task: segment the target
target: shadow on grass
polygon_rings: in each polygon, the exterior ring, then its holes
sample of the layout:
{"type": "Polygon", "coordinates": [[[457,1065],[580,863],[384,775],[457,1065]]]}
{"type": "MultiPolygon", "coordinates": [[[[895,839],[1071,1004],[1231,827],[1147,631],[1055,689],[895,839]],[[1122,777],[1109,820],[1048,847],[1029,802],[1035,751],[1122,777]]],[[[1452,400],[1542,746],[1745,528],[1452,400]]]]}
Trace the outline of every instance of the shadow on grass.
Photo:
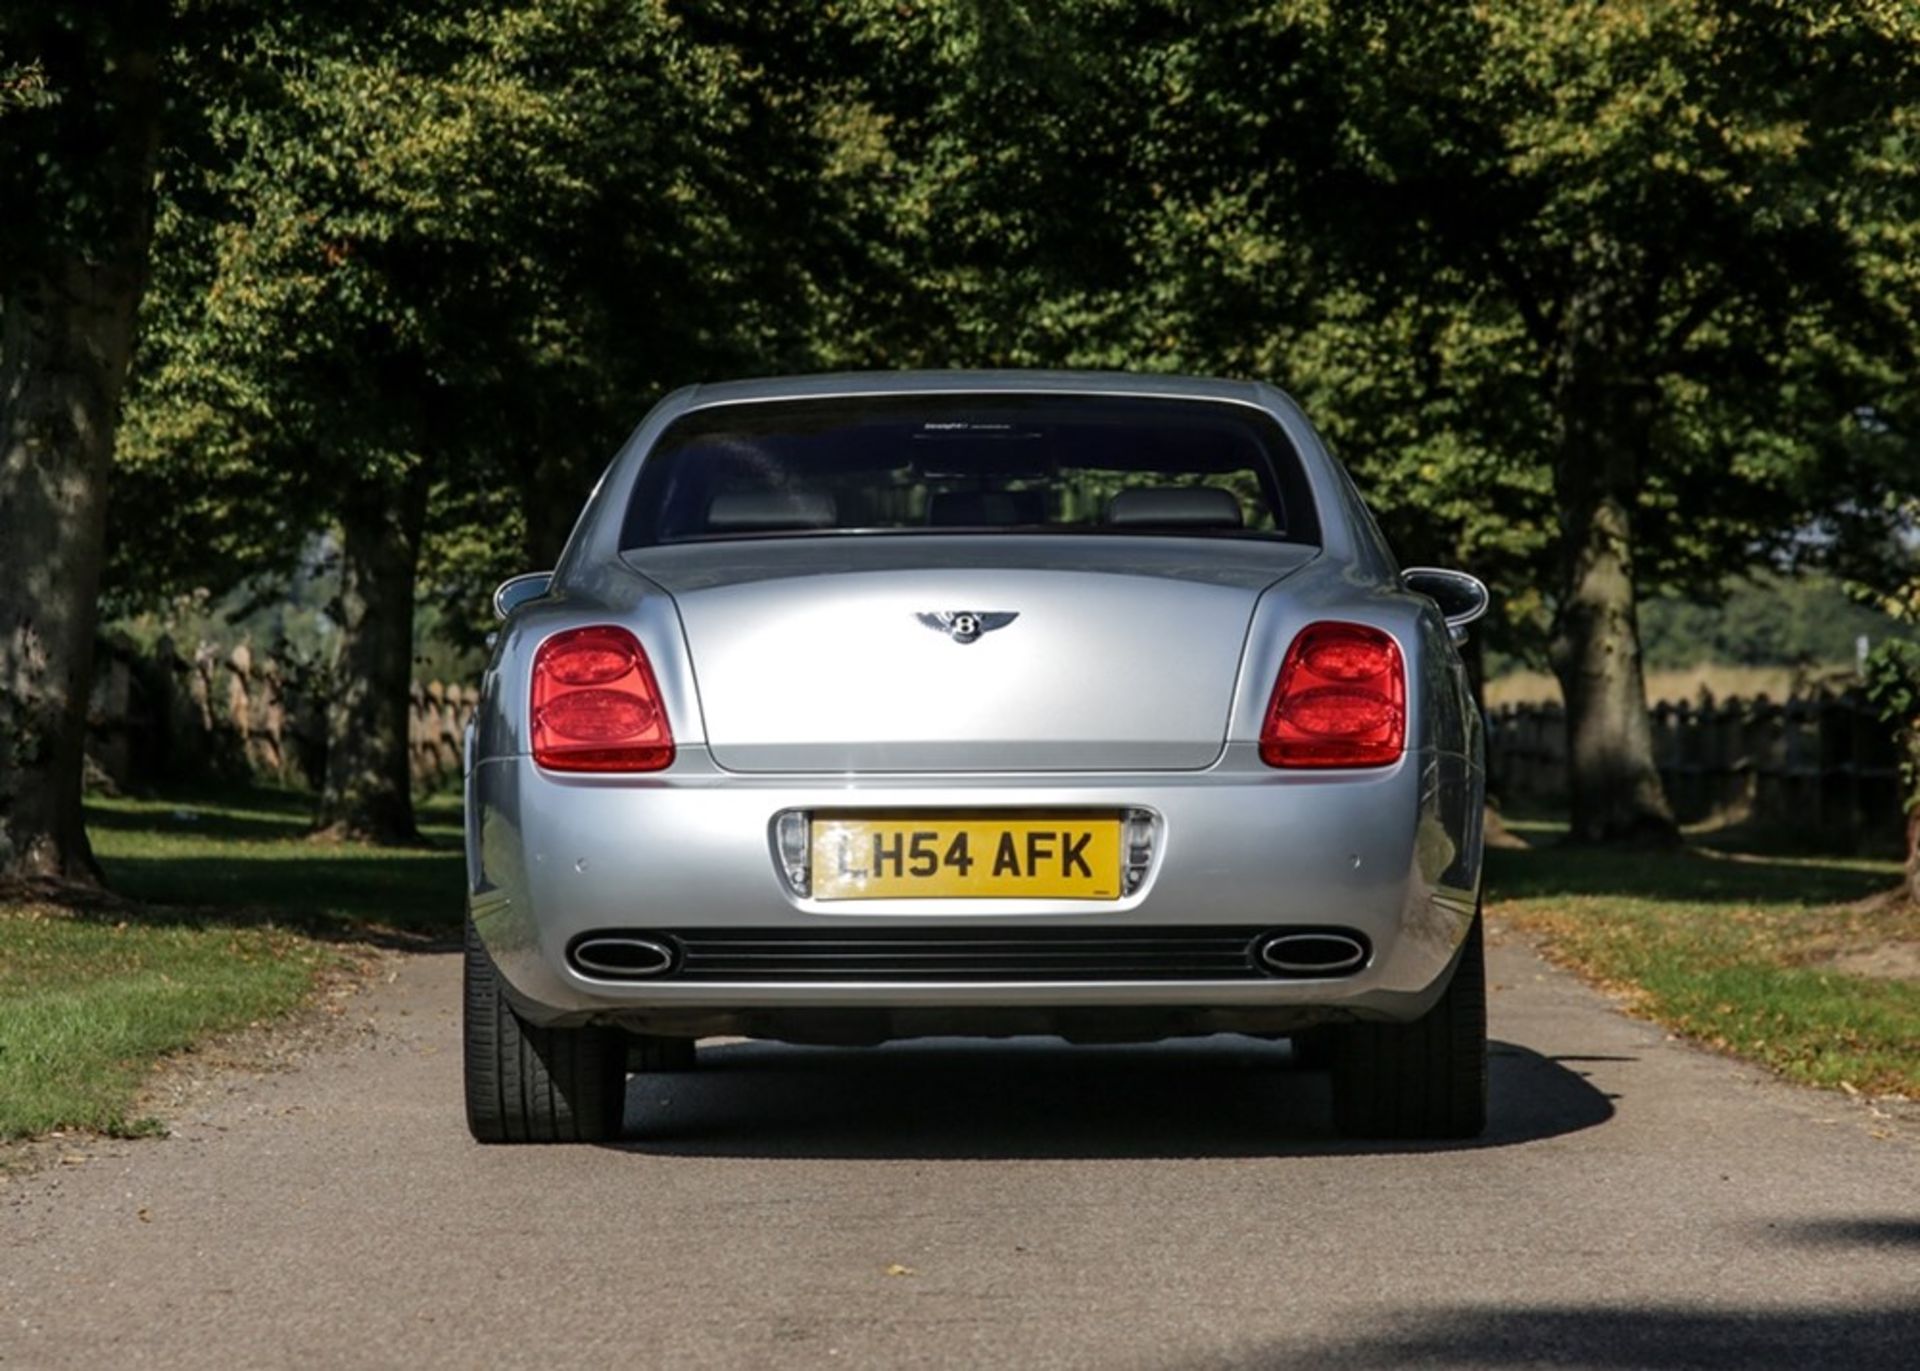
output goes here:
{"type": "Polygon", "coordinates": [[[104,858],[102,863],[112,889],[142,903],[135,913],[110,916],[154,925],[280,925],[334,940],[385,942],[415,950],[450,948],[457,938],[463,909],[462,856],[456,851],[415,851],[389,856],[365,853],[329,858],[328,848],[315,846],[313,855],[187,856],[172,855],[104,858]]]}
{"type": "Polygon", "coordinates": [[[1713,904],[1782,904],[1827,905],[1858,900],[1884,891],[1898,879],[1888,870],[1831,859],[1726,855],[1695,847],[1615,849],[1552,843],[1527,849],[1488,850],[1486,875],[1489,897],[1496,900],[1588,896],[1608,896],[1713,904]]]}
{"type": "Polygon", "coordinates": [[[1326,1073],[1293,1070],[1289,1047],[1235,1035],[1135,1046],[1073,1046],[1048,1037],[995,1041],[928,1039],[873,1048],[803,1047],[756,1041],[703,1046],[695,1073],[639,1074],[629,1081],[625,1151],[653,1155],[774,1158],[1011,1159],[1224,1157],[1448,1151],[1517,1145],[1598,1126],[1613,1116],[1613,1103],[1580,1074],[1522,1046],[1492,1044],[1491,1122],[1486,1135],[1469,1141],[1399,1145],[1347,1141],[1333,1135],[1326,1073]]]}
{"type": "MultiPolygon", "coordinates": [[[[160,797],[91,798],[85,808],[87,829],[127,835],[146,835],[156,840],[181,838],[245,842],[304,841],[312,833],[316,801],[312,793],[271,786],[255,785],[218,790],[199,789],[160,797]]],[[[414,812],[428,848],[457,842],[462,816],[460,795],[442,792],[417,799],[414,812]]]]}
{"type": "Polygon", "coordinates": [[[1687,830],[1688,840],[1699,847],[1732,854],[1766,853],[1771,855],[1817,859],[1848,858],[1896,862],[1904,860],[1904,833],[1896,811],[1890,811],[1885,822],[1863,829],[1837,829],[1833,827],[1795,827],[1776,821],[1765,822],[1756,820],[1696,826],[1687,830]]]}
{"type": "Polygon", "coordinates": [[[447,946],[459,929],[463,885],[458,796],[426,796],[416,808],[425,834],[421,845],[393,849],[309,841],[314,798],[310,793],[269,786],[247,786],[146,797],[94,798],[87,805],[87,825],[115,901],[62,900],[79,917],[156,926],[281,926],[333,941],[367,942],[416,950],[447,946]]]}
{"type": "Polygon", "coordinates": [[[312,829],[310,807],[297,813],[242,812],[183,804],[169,807],[113,808],[89,805],[86,811],[86,826],[90,831],[242,842],[283,842],[304,840],[312,829]]]}

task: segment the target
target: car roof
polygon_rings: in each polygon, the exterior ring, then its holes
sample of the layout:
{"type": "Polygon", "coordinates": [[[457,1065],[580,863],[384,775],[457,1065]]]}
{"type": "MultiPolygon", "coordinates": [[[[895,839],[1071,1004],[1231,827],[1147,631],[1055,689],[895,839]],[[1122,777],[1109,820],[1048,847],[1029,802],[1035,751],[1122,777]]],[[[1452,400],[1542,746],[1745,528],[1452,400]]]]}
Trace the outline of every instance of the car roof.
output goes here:
{"type": "Polygon", "coordinates": [[[676,397],[686,409],[724,403],[855,395],[932,393],[1025,392],[1088,393],[1219,399],[1258,404],[1272,390],[1257,383],[1228,379],[1088,370],[952,370],[847,372],[737,380],[689,386],[676,397]]]}

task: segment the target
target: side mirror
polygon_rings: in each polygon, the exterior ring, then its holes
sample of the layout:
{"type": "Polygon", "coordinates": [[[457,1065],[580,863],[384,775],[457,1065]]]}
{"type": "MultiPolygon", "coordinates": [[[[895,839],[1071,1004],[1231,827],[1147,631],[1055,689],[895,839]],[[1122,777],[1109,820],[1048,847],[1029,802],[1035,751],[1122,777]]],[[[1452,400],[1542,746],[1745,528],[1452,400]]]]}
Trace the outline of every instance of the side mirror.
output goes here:
{"type": "Polygon", "coordinates": [[[516,609],[529,601],[546,595],[551,588],[552,572],[536,572],[519,575],[506,580],[497,587],[492,596],[492,608],[497,618],[504,621],[516,609]]]}
{"type": "Polygon", "coordinates": [[[1439,608],[1456,642],[1463,640],[1465,627],[1485,614],[1490,604],[1490,594],[1483,583],[1467,573],[1439,568],[1417,567],[1403,570],[1401,579],[1407,589],[1432,599],[1439,608]]]}

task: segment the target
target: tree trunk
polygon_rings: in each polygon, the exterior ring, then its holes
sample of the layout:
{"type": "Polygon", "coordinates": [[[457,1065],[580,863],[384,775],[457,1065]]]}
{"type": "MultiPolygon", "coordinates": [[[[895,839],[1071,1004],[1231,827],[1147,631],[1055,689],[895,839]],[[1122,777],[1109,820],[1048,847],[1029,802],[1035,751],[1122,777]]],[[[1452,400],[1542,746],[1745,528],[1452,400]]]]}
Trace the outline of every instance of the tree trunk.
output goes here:
{"type": "Polygon", "coordinates": [[[1639,276],[1603,252],[1586,289],[1570,300],[1555,374],[1558,427],[1555,480],[1561,519],[1559,599],[1551,657],[1566,703],[1571,837],[1578,841],[1671,840],[1678,834],[1655,764],[1638,631],[1631,512],[1652,425],[1652,388],[1630,365],[1636,320],[1626,286],[1639,276]]]}
{"type": "Polygon", "coordinates": [[[132,45],[63,48],[49,63],[71,121],[27,126],[6,156],[40,160],[51,180],[84,185],[94,196],[91,219],[69,223],[57,218],[69,206],[9,205],[13,234],[1,242],[0,312],[0,879],[97,883],[100,875],[83,828],[81,802],[86,719],[104,546],[108,472],[151,240],[153,186],[160,114],[158,65],[144,37],[132,45]],[[110,87],[111,100],[92,98],[110,87]]]}
{"type": "Polygon", "coordinates": [[[1907,898],[1920,905],[1920,804],[1908,811],[1906,876],[1907,898]]]}
{"type": "Polygon", "coordinates": [[[367,479],[348,492],[340,511],[342,536],[341,637],[336,661],[334,698],[329,710],[326,774],[316,824],[327,835],[359,838],[391,845],[419,841],[412,803],[409,734],[415,577],[428,488],[424,470],[417,470],[401,484],[367,479]]]}

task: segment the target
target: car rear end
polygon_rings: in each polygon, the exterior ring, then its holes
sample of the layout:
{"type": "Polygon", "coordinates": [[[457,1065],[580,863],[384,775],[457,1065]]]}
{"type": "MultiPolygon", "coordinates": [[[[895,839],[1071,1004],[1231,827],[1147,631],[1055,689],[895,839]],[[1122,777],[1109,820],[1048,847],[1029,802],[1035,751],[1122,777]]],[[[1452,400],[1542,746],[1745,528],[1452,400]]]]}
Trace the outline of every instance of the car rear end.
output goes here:
{"type": "Polygon", "coordinates": [[[475,953],[516,1021],[556,1042],[661,1042],[724,1033],[850,1043],[929,1033],[1055,1032],[1095,1041],[1229,1030],[1288,1035],[1342,1023],[1410,1024],[1432,1017],[1470,940],[1478,880],[1478,741],[1457,661],[1434,605],[1404,591],[1356,496],[1289,404],[1264,388],[1088,379],[943,377],[712,388],[678,396],[651,417],[601,484],[546,595],[513,614],[489,670],[469,770],[469,868],[475,953]]]}

